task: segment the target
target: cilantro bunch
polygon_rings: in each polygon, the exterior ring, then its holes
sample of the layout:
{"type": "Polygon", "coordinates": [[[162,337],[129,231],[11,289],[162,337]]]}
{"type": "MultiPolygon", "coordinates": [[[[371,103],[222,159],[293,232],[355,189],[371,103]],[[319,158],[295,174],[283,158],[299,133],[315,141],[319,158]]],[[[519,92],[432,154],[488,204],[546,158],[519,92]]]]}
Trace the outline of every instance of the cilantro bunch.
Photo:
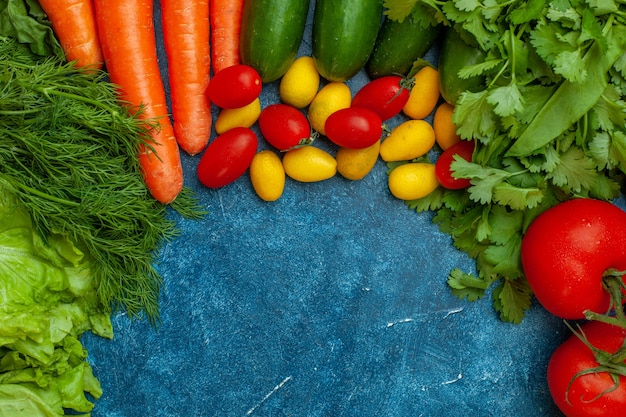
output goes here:
{"type": "Polygon", "coordinates": [[[464,67],[459,74],[462,79],[480,75],[486,81],[479,91],[465,91],[455,105],[453,118],[462,139],[478,141],[472,162],[457,159],[452,165],[455,176],[472,179],[468,190],[439,190],[424,199],[407,202],[416,211],[435,210],[434,220],[443,231],[451,235],[455,246],[476,259],[477,275],[453,269],[447,281],[457,296],[471,300],[482,298],[490,287],[494,307],[504,321],[519,323],[530,306],[532,295],[521,268],[520,245],[525,230],[537,215],[557,203],[577,196],[611,200],[619,196],[626,165],[626,5],[612,0],[526,0],[462,0],[444,1],[422,0],[385,0],[389,18],[400,20],[411,14],[425,22],[441,22],[450,30],[455,30],[486,53],[484,62],[464,67]]]}

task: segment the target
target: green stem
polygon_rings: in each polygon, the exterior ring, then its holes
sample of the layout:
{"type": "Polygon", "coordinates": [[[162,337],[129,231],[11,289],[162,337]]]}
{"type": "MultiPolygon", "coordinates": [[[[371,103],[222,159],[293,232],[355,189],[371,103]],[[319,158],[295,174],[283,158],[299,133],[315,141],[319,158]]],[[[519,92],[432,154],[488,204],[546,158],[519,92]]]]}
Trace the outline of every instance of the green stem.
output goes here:
{"type": "Polygon", "coordinates": [[[626,285],[623,281],[623,276],[626,275],[626,271],[620,271],[610,267],[603,275],[603,287],[608,293],[610,297],[610,305],[608,313],[598,313],[588,310],[584,312],[586,320],[592,320],[626,329],[626,315],[624,311],[624,291],[626,285]]]}
{"type": "Polygon", "coordinates": [[[74,100],[83,102],[110,112],[115,115],[117,112],[112,110],[110,106],[99,101],[83,96],[58,90],[58,89],[51,87],[43,87],[35,85],[28,85],[29,88],[42,94],[47,98],[50,99],[50,95],[54,95],[67,98],[74,100]]]}
{"type": "Polygon", "coordinates": [[[623,271],[618,271],[612,268],[606,272],[603,280],[603,284],[610,295],[611,299],[611,305],[615,312],[616,317],[622,322],[626,322],[626,319],[623,308],[624,294],[623,296],[624,284],[621,277],[626,273],[623,271]]]}
{"type": "Polygon", "coordinates": [[[614,353],[614,354],[610,356],[610,360],[612,363],[621,364],[625,361],[626,361],[626,338],[625,338],[622,345],[619,350],[614,353]]]}
{"type": "Polygon", "coordinates": [[[40,112],[42,110],[37,108],[38,109],[33,109],[27,110],[29,109],[19,110],[0,110],[0,115],[10,116],[11,115],[24,115],[36,113],[40,112]]]}
{"type": "Polygon", "coordinates": [[[80,203],[61,198],[48,194],[36,189],[29,186],[21,182],[17,181],[9,176],[0,173],[0,177],[3,178],[13,186],[13,187],[34,195],[43,199],[57,203],[68,206],[76,207],[80,206],[80,203]]]}
{"type": "Polygon", "coordinates": [[[509,66],[511,62],[510,59],[507,59],[502,66],[498,72],[493,78],[487,88],[489,88],[493,86],[498,80],[509,66]]]}
{"type": "Polygon", "coordinates": [[[609,316],[605,314],[597,313],[588,310],[584,312],[584,314],[586,319],[589,320],[598,321],[606,324],[611,325],[625,329],[626,329],[626,321],[618,319],[619,318],[609,316]]]}

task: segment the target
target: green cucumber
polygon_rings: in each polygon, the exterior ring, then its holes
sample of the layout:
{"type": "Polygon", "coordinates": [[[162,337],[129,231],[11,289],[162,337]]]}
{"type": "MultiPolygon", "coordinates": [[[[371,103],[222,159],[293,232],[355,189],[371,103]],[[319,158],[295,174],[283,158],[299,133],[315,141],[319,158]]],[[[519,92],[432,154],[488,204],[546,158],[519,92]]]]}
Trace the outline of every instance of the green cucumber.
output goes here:
{"type": "Polygon", "coordinates": [[[485,58],[485,52],[481,50],[478,46],[470,45],[464,41],[459,32],[453,28],[447,28],[444,34],[440,51],[438,67],[440,82],[440,92],[445,101],[454,105],[460,96],[464,91],[477,92],[484,89],[484,77],[478,76],[467,78],[460,78],[458,74],[463,67],[484,62],[485,58]]]}
{"type": "Polygon", "coordinates": [[[309,0],[245,0],[242,16],[240,42],[240,52],[241,62],[256,69],[264,83],[269,83],[278,79],[284,74],[295,59],[303,36],[309,8],[309,0]]]}
{"type": "Polygon", "coordinates": [[[374,47],[381,23],[383,12],[382,0],[317,0],[314,13],[313,23],[312,54],[317,68],[321,76],[330,81],[345,81],[358,73],[365,65],[374,47]]]}
{"type": "Polygon", "coordinates": [[[434,43],[442,29],[442,25],[431,26],[418,21],[410,15],[401,22],[385,17],[377,38],[373,51],[366,65],[366,72],[373,78],[389,75],[407,75],[418,58],[422,58],[434,43]]]}

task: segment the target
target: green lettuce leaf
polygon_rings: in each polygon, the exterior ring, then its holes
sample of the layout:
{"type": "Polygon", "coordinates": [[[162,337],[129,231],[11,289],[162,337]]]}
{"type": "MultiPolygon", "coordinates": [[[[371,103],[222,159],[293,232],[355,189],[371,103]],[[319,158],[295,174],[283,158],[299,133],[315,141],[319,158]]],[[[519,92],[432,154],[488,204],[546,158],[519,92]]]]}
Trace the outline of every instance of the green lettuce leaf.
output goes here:
{"type": "Polygon", "coordinates": [[[0,416],[23,417],[64,416],[67,409],[88,414],[94,405],[86,394],[96,399],[103,394],[100,385],[87,361],[87,352],[80,342],[80,336],[87,331],[108,338],[114,337],[110,317],[96,293],[97,284],[90,273],[90,256],[61,234],[55,234],[45,239],[34,231],[30,216],[21,205],[18,198],[7,184],[0,180],[0,416]]]}

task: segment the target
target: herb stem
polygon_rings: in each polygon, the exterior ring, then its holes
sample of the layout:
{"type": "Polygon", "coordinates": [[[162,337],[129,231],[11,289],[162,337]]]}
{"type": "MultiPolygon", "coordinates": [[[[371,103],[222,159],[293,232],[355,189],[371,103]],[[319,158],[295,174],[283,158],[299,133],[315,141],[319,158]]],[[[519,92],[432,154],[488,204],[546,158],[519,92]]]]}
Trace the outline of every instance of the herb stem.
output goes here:
{"type": "Polygon", "coordinates": [[[511,65],[511,60],[507,58],[504,62],[504,63],[498,72],[493,78],[490,83],[488,87],[492,87],[498,82],[500,77],[504,74],[505,70],[511,65]]]}
{"type": "Polygon", "coordinates": [[[22,115],[35,114],[41,111],[40,109],[36,108],[34,109],[13,110],[0,110],[0,115],[9,116],[22,115]]]}
{"type": "Polygon", "coordinates": [[[13,187],[21,190],[28,193],[52,202],[68,206],[79,207],[80,203],[57,197],[51,195],[34,188],[27,185],[22,182],[16,180],[9,176],[0,173],[0,178],[2,178],[9,182],[13,187]]]}
{"type": "Polygon", "coordinates": [[[53,95],[79,101],[107,111],[113,115],[117,115],[117,112],[111,108],[111,106],[85,96],[80,95],[58,90],[56,87],[44,87],[31,84],[25,86],[36,92],[43,94],[46,98],[51,99],[50,95],[53,95]]]}

